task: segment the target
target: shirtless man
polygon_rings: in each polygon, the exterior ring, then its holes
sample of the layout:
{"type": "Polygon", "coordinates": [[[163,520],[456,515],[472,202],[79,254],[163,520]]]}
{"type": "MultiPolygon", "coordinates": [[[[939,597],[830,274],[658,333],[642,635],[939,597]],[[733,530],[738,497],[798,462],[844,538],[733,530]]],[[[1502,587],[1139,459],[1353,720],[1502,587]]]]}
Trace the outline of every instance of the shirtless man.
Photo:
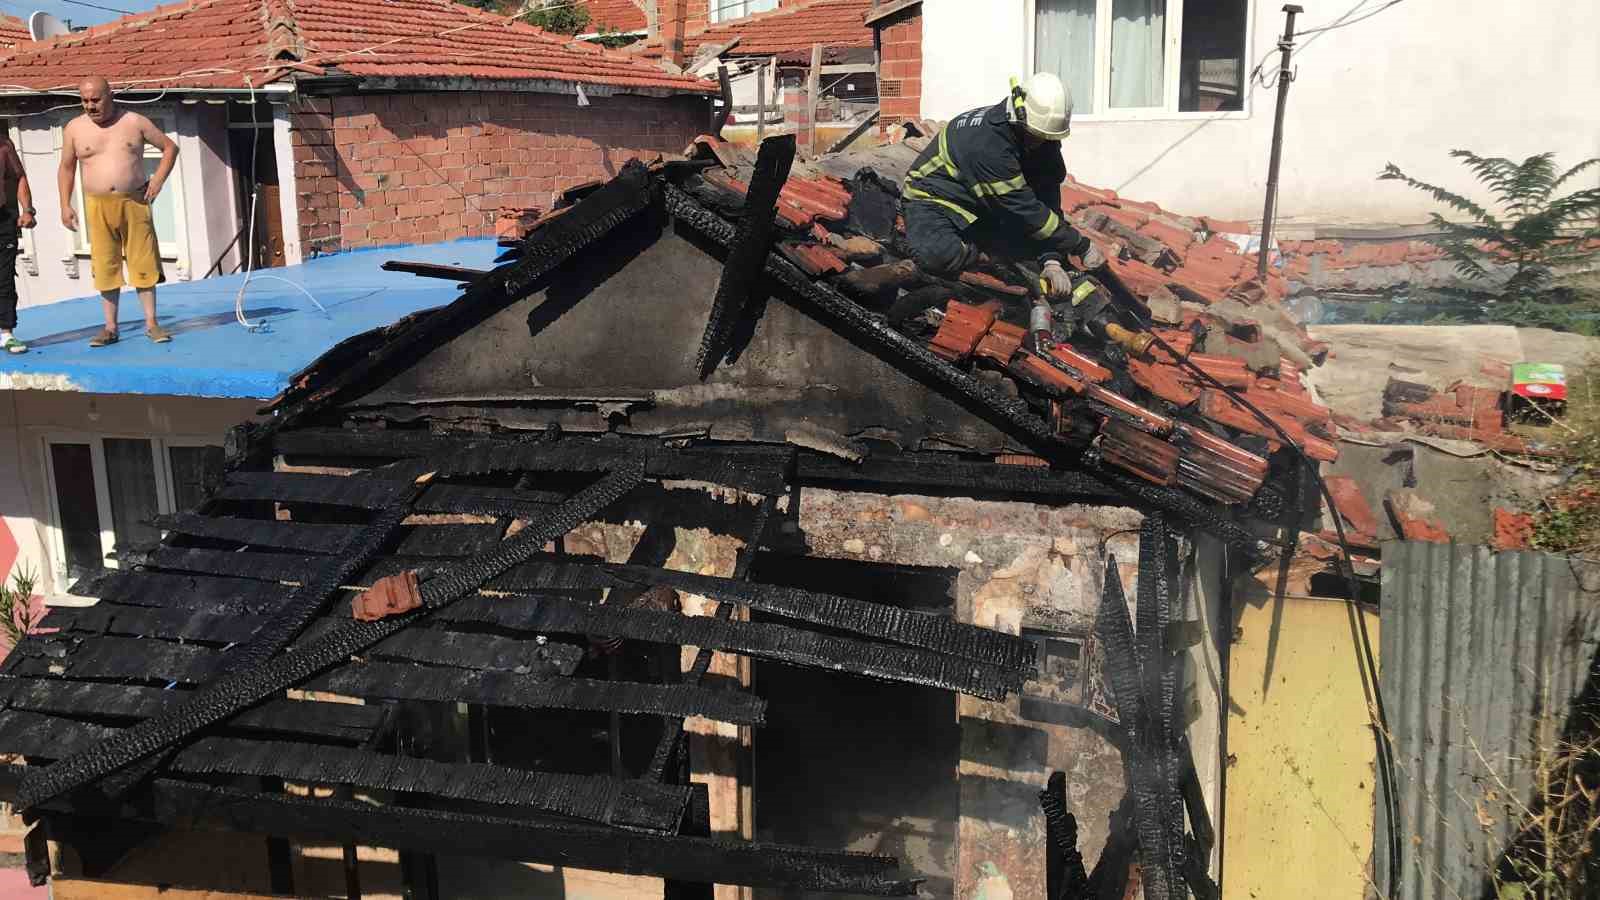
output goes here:
{"type": "Polygon", "coordinates": [[[0,352],[25,353],[28,347],[12,335],[17,323],[16,259],[19,247],[20,229],[34,227],[35,221],[31,190],[19,154],[0,127],[0,352]]]}
{"type": "Polygon", "coordinates": [[[117,107],[106,79],[97,77],[84,81],[79,88],[84,113],[65,126],[58,180],[63,226],[76,233],[80,222],[71,201],[78,163],[82,164],[85,223],[88,230],[95,287],[102,295],[106,328],[90,342],[90,347],[103,347],[119,340],[117,314],[125,261],[129,281],[137,290],[145,315],[147,337],[160,344],[172,339],[157,322],[155,285],[163,279],[151,207],[176,163],[178,147],[146,117],[117,107]],[[143,166],[143,151],[146,144],[160,148],[163,159],[147,182],[143,166]]]}

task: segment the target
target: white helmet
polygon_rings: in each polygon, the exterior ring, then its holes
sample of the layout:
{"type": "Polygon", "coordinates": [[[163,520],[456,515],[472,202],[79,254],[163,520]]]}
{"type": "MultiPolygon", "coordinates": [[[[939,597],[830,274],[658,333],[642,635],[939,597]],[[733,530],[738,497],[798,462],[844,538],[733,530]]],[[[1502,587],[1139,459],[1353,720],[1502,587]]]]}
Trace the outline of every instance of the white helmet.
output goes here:
{"type": "Polygon", "coordinates": [[[1031,76],[1023,89],[1024,93],[1023,103],[1026,114],[1025,123],[1029,131],[1046,140],[1062,140],[1070,134],[1070,122],[1073,109],[1073,102],[1070,91],[1057,75],[1047,72],[1038,72],[1031,76]]]}

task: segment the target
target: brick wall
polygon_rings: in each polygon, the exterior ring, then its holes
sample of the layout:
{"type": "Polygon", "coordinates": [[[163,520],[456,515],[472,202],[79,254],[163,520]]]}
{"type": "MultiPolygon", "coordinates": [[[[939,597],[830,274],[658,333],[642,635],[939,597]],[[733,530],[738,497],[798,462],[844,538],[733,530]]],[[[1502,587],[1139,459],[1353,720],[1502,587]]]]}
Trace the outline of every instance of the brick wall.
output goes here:
{"type": "Polygon", "coordinates": [[[706,102],[700,98],[590,97],[590,106],[579,108],[573,96],[529,93],[444,92],[340,97],[302,101],[293,113],[292,134],[303,245],[307,256],[357,247],[398,243],[425,243],[491,234],[500,207],[550,208],[554,193],[585,181],[613,176],[628,159],[680,153],[707,122],[706,102]]]}
{"type": "Polygon", "coordinates": [[[922,35],[922,20],[921,5],[917,4],[875,23],[880,55],[879,90],[881,114],[880,127],[887,127],[921,115],[922,35]]]}

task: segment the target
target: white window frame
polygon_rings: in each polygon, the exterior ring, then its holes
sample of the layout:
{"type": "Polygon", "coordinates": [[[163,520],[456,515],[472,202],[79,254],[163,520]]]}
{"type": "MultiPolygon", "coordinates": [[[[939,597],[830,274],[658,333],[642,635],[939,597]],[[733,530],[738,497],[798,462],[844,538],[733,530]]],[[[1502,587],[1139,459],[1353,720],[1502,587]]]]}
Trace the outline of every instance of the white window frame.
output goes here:
{"type": "Polygon", "coordinates": [[[737,21],[762,12],[771,12],[781,7],[781,2],[774,2],[772,10],[760,10],[755,13],[747,12],[742,12],[737,15],[725,14],[723,10],[736,6],[748,9],[748,2],[759,2],[759,0],[708,0],[707,15],[708,24],[719,24],[737,21]]]}
{"type": "MultiPolygon", "coordinates": [[[[1253,41],[1258,3],[1254,0],[1246,0],[1244,55],[1241,64],[1246,67],[1241,110],[1228,111],[1178,111],[1181,68],[1182,33],[1184,0],[1166,0],[1163,93],[1166,102],[1162,107],[1113,109],[1109,106],[1112,16],[1112,0],[1097,0],[1095,47],[1095,93],[1092,104],[1085,104],[1081,98],[1075,98],[1074,123],[1135,121],[1247,119],[1251,116],[1253,90],[1248,68],[1253,65],[1253,41]]],[[[1023,72],[1032,73],[1034,64],[1036,43],[1037,0],[1025,0],[1025,39],[1023,72]]]]}
{"type": "MultiPolygon", "coordinates": [[[[181,153],[163,187],[163,193],[171,192],[174,214],[175,235],[173,241],[158,241],[158,252],[164,262],[187,264],[184,255],[188,233],[187,210],[181,170],[185,162],[181,153]]],[[[141,112],[169,137],[176,135],[176,112],[172,110],[150,110],[141,112]]],[[[89,257],[90,249],[87,228],[81,224],[73,238],[73,250],[76,256],[89,257]]],[[[81,223],[86,220],[84,209],[81,171],[74,180],[72,203],[81,223]]],[[[60,153],[64,145],[64,122],[58,121],[52,128],[56,152],[60,153]]],[[[142,153],[143,159],[159,159],[162,155],[159,149],[146,144],[142,153]]]]}
{"type": "Polygon", "coordinates": [[[100,535],[102,558],[106,569],[119,569],[118,560],[105,557],[114,551],[115,539],[104,445],[105,439],[130,439],[151,441],[152,471],[156,487],[158,514],[165,515],[175,514],[175,488],[168,450],[173,447],[224,446],[223,434],[210,437],[197,435],[161,436],[134,433],[51,431],[40,435],[40,446],[45,472],[48,520],[45,524],[46,540],[51,559],[51,569],[59,589],[57,593],[66,595],[68,573],[57,487],[58,482],[51,450],[52,444],[86,444],[90,447],[97,512],[101,526],[100,535]]]}

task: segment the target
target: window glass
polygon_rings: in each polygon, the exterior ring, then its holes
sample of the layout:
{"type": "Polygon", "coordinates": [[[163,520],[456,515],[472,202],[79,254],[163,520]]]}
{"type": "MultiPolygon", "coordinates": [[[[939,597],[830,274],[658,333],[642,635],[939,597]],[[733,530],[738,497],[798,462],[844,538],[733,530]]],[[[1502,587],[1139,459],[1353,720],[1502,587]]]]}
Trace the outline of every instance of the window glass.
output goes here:
{"type": "Polygon", "coordinates": [[[99,517],[91,448],[89,444],[53,443],[49,447],[54,478],[57,508],[59,512],[68,582],[74,581],[104,568],[99,517]]]}
{"type": "Polygon", "coordinates": [[[1110,103],[1111,108],[1145,108],[1162,106],[1165,81],[1166,0],[1112,0],[1110,103]]]}
{"type": "Polygon", "coordinates": [[[205,498],[205,486],[220,480],[224,461],[224,452],[221,446],[171,446],[168,451],[173,481],[174,508],[178,511],[194,510],[205,498]]]}
{"type": "Polygon", "coordinates": [[[1051,72],[1059,76],[1071,91],[1077,112],[1087,112],[1093,109],[1094,88],[1096,0],[1037,0],[1034,71],[1051,72]]]}
{"type": "Polygon", "coordinates": [[[1245,65],[1245,35],[1247,20],[1247,0],[1185,0],[1182,23],[1179,109],[1183,111],[1234,111],[1243,110],[1245,65]]]}
{"type": "Polygon", "coordinates": [[[105,438],[104,451],[115,546],[117,550],[149,546],[159,542],[160,531],[147,523],[159,514],[159,509],[151,440],[146,439],[105,438]]]}
{"type": "Polygon", "coordinates": [[[710,0],[709,11],[710,22],[728,21],[740,18],[760,12],[770,11],[777,8],[778,0],[710,0]]]}

